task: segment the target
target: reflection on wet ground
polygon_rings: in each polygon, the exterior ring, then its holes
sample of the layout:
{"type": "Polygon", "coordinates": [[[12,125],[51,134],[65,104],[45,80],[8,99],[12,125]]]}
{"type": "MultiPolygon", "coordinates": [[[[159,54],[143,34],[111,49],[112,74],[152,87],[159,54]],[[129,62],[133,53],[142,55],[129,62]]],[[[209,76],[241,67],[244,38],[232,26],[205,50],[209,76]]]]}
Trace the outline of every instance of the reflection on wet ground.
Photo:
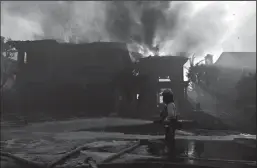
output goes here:
{"type": "MultiPolygon", "coordinates": [[[[245,138],[235,140],[235,135],[239,135],[241,133],[232,131],[222,130],[223,131],[214,130],[186,129],[177,134],[175,153],[176,157],[171,157],[167,152],[166,147],[162,141],[163,136],[150,136],[153,135],[163,135],[163,129],[161,125],[155,124],[140,124],[142,125],[121,126],[84,129],[79,129],[76,127],[69,128],[76,131],[63,132],[56,134],[52,133],[34,132],[33,136],[27,133],[21,132],[19,137],[15,140],[15,136],[5,137],[6,141],[1,142],[1,146],[4,146],[5,151],[9,151],[13,153],[18,154],[23,157],[35,160],[35,156],[40,156],[40,160],[43,162],[48,162],[61,156],[72,147],[83,145],[90,141],[92,149],[83,152],[99,153],[97,154],[101,159],[118,152],[125,147],[129,146],[136,139],[152,139],[148,145],[143,145],[128,155],[120,158],[120,161],[135,159],[133,160],[143,159],[147,160],[152,158],[150,157],[158,157],[158,160],[178,162],[179,163],[213,165],[226,168],[248,168],[252,166],[244,163],[240,164],[239,165],[238,160],[253,161],[257,160],[255,151],[256,145],[255,141],[256,137],[246,139],[251,143],[254,141],[255,145],[249,146],[245,146],[245,138]],[[226,138],[216,139],[210,138],[206,141],[206,137],[214,137],[217,136],[223,137],[227,136],[232,137],[227,139],[226,138]],[[233,164],[229,164],[221,160],[237,160],[237,162],[233,164]],[[211,158],[217,161],[210,161],[211,158]],[[109,140],[104,139],[106,136],[109,140]],[[142,138],[144,134],[146,137],[142,138]],[[189,158],[196,158],[194,159],[187,159],[189,158]],[[207,162],[206,159],[210,159],[207,162]]],[[[74,163],[78,163],[78,159],[75,159],[74,163]]],[[[19,133],[15,132],[13,134],[17,135],[19,133]]],[[[85,155],[80,158],[84,159],[85,155]]]]}
{"type": "MultiPolygon", "coordinates": [[[[176,139],[176,155],[182,157],[190,157],[210,159],[210,158],[232,160],[247,160],[256,161],[256,138],[250,142],[255,144],[250,147],[241,143],[241,144],[236,141],[206,141],[199,139],[200,140],[194,139],[196,140],[176,139]]],[[[136,134],[159,135],[163,135],[164,133],[161,125],[151,124],[144,124],[146,125],[128,126],[107,127],[100,129],[89,129],[92,131],[117,132],[121,132],[125,134],[136,134]]],[[[239,134],[238,132],[229,131],[223,130],[224,131],[196,130],[190,130],[194,135],[209,136],[223,136],[239,134]]],[[[161,149],[165,149],[163,143],[158,143],[154,142],[151,149],[152,154],[161,155],[161,149]]],[[[82,130],[84,131],[89,131],[89,130],[82,130]]]]}
{"type": "MultiPolygon", "coordinates": [[[[251,167],[251,165],[245,163],[246,161],[254,161],[256,157],[255,150],[253,149],[244,149],[236,144],[227,142],[208,142],[196,141],[180,140],[176,141],[176,147],[175,151],[176,155],[175,157],[169,155],[167,151],[163,140],[152,140],[147,145],[143,145],[133,151],[128,155],[122,157],[114,162],[123,162],[129,159],[141,161],[144,160],[160,161],[161,160],[167,162],[169,161],[186,164],[197,165],[195,164],[204,165],[215,166],[227,168],[234,168],[251,167]],[[233,160],[241,161],[241,163],[239,162],[233,163],[233,160]],[[148,156],[149,158],[147,159],[143,156],[148,156]],[[158,157],[158,159],[152,158],[150,157],[158,157]],[[230,162],[224,161],[229,160],[230,162]],[[247,160],[243,162],[242,160],[247,160]]],[[[125,141],[98,141],[100,142],[95,142],[90,145],[90,150],[84,152],[93,152],[95,157],[99,151],[98,156],[107,157],[113,154],[118,152],[122,149],[129,146],[133,142],[125,141]]],[[[254,162],[248,162],[253,163],[254,162]]]]}
{"type": "Polygon", "coordinates": [[[256,158],[256,154],[255,149],[251,148],[247,148],[243,146],[233,142],[223,141],[225,142],[219,141],[195,141],[181,140],[177,140],[176,143],[176,149],[175,147],[176,155],[179,156],[186,157],[199,158],[212,159],[210,158],[229,160],[250,160],[254,161],[256,158]]]}
{"type": "MultiPolygon", "coordinates": [[[[227,130],[214,130],[200,129],[187,127],[183,126],[184,127],[180,130],[176,131],[177,138],[182,139],[181,135],[183,136],[188,136],[187,138],[188,139],[210,140],[229,140],[229,141],[238,139],[237,140],[237,142],[243,144],[256,148],[256,135],[244,134],[237,131],[227,130]],[[192,136],[190,138],[188,135],[192,136]]],[[[81,129],[75,130],[76,132],[85,131],[104,132],[106,133],[111,132],[128,134],[137,135],[164,135],[164,130],[161,124],[152,123],[148,123],[148,124],[135,125],[125,126],[113,126],[98,128],[81,129]]]]}
{"type": "MultiPolygon", "coordinates": [[[[155,135],[162,135],[164,134],[164,130],[161,124],[151,123],[147,124],[146,124],[127,126],[114,126],[99,128],[80,129],[75,131],[92,131],[111,132],[118,132],[128,134],[136,134],[155,135]]],[[[192,127],[183,126],[183,128],[182,129],[190,132],[194,134],[195,135],[211,135],[222,136],[234,134],[239,134],[239,132],[237,132],[229,130],[211,130],[195,129],[197,128],[192,129],[192,127]]]]}
{"type": "MultiPolygon", "coordinates": [[[[163,139],[154,139],[156,140],[151,140],[145,143],[133,151],[121,156],[113,162],[117,163],[132,162],[147,162],[151,161],[158,162],[169,162],[181,164],[194,165],[210,166],[214,166],[225,168],[248,168],[255,167],[246,163],[240,163],[236,162],[229,163],[221,160],[245,160],[252,161],[256,159],[255,149],[250,148],[246,148],[235,143],[218,141],[202,141],[180,140],[176,140],[176,145],[175,152],[176,156],[170,156],[170,153],[168,152],[163,139]]],[[[81,152],[79,156],[70,159],[70,160],[63,164],[63,166],[74,166],[83,161],[86,156],[90,156],[95,159],[98,163],[110,156],[115,154],[119,152],[125,148],[130,146],[137,141],[135,140],[130,140],[101,139],[93,141],[87,143],[88,149],[81,152]]],[[[61,155],[59,152],[54,155],[45,153],[45,155],[48,155],[48,161],[53,161],[53,159],[57,159],[63,155],[64,150],[61,155]]],[[[26,155],[20,155],[21,157],[26,158],[26,155]]],[[[34,153],[33,155],[40,156],[34,153]]],[[[249,162],[252,164],[254,162],[249,162]]]]}
{"type": "MultiPolygon", "coordinates": [[[[256,155],[255,149],[245,147],[236,143],[226,141],[200,141],[176,140],[176,145],[175,152],[177,157],[203,158],[208,159],[215,158],[227,160],[244,160],[255,161],[256,155]]],[[[166,156],[167,154],[166,147],[163,140],[154,140],[148,145],[143,145],[136,150],[131,153],[134,154],[149,155],[156,156],[166,156]]],[[[114,146],[113,145],[109,145],[102,146],[107,142],[99,142],[102,147],[98,148],[92,146],[92,152],[94,147],[95,151],[102,152],[112,152],[114,153],[127,146],[130,143],[124,143],[125,141],[122,142],[116,142],[114,146]]]]}

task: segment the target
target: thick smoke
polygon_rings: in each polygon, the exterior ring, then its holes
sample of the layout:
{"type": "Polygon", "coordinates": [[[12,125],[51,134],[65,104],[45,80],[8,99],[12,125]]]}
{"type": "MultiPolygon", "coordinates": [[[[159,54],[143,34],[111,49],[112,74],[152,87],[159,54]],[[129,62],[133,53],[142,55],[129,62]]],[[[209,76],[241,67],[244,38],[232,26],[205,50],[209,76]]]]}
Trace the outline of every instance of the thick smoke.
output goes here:
{"type": "Polygon", "coordinates": [[[112,38],[116,41],[122,41],[126,42],[129,41],[131,33],[131,28],[133,24],[133,21],[130,15],[130,13],[129,9],[123,1],[109,1],[111,2],[106,2],[108,7],[106,9],[106,18],[105,25],[107,30],[112,38]]]}
{"type": "MultiPolygon", "coordinates": [[[[167,30],[163,32],[165,38],[162,38],[160,42],[163,46],[164,52],[179,52],[184,51],[192,53],[202,54],[206,50],[219,44],[229,27],[229,26],[225,21],[226,11],[225,7],[218,5],[207,6],[202,10],[196,13],[189,13],[190,15],[184,15],[184,18],[178,18],[182,16],[177,16],[178,22],[175,29],[175,33],[169,34],[167,30]],[[173,42],[167,42],[171,40],[173,42]]],[[[178,8],[175,5],[174,8],[178,8]]]]}
{"type": "Polygon", "coordinates": [[[60,41],[73,42],[89,42],[109,39],[108,34],[105,30],[105,7],[106,5],[101,2],[96,2],[64,1],[65,2],[57,1],[40,1],[38,2],[32,1],[28,2],[4,2],[1,8],[3,8],[7,11],[6,13],[14,17],[22,17],[27,19],[40,25],[41,33],[35,33],[33,38],[40,39],[55,39],[60,41]]]}
{"type": "Polygon", "coordinates": [[[106,24],[108,32],[110,33],[111,37],[113,37],[119,41],[129,42],[134,41],[138,43],[142,43],[151,48],[153,45],[153,41],[156,34],[156,30],[158,29],[158,25],[164,23],[165,13],[169,6],[170,2],[155,2],[157,1],[149,2],[136,2],[122,1],[114,1],[112,2],[108,2],[108,8],[106,12],[107,16],[106,24]]]}
{"type": "MultiPolygon", "coordinates": [[[[227,19],[227,15],[232,15],[231,10],[228,10],[228,6],[221,2],[210,2],[202,8],[196,9],[196,2],[174,2],[164,1],[160,2],[156,1],[109,1],[105,2],[97,1],[63,1],[52,1],[8,2],[2,2],[1,11],[1,27],[6,33],[10,29],[14,30],[16,28],[5,28],[12,25],[15,20],[18,21],[23,20],[23,28],[30,30],[30,38],[39,39],[54,39],[69,42],[75,42],[114,41],[136,44],[134,50],[138,52],[140,46],[145,49],[152,50],[158,46],[160,54],[174,54],[181,52],[195,53],[197,55],[201,55],[205,52],[214,48],[221,48],[230,31],[236,28],[227,19]]],[[[256,10],[254,15],[256,19],[256,10]]],[[[24,30],[16,30],[21,32],[24,30]]]]}

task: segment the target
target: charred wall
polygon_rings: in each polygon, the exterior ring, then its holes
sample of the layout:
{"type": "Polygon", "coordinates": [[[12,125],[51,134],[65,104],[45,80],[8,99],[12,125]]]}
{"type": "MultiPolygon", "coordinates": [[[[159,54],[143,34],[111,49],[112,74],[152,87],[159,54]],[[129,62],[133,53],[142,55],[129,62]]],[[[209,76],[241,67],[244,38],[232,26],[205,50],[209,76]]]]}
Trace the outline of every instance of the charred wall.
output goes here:
{"type": "Polygon", "coordinates": [[[19,106],[24,111],[36,110],[37,109],[49,111],[54,110],[69,111],[89,111],[93,113],[107,113],[112,112],[115,104],[114,99],[114,94],[115,84],[114,79],[117,75],[130,67],[132,63],[127,49],[125,44],[117,43],[101,43],[103,42],[86,44],[63,44],[48,40],[44,41],[16,42],[15,44],[19,51],[19,59],[20,63],[18,77],[16,84],[17,92],[20,101],[19,106]],[[27,61],[23,62],[25,54],[27,61]]]}
{"type": "Polygon", "coordinates": [[[167,87],[172,88],[179,103],[184,100],[183,69],[183,65],[187,60],[182,57],[176,57],[172,56],[164,57],[152,57],[140,59],[138,63],[132,64],[126,45],[121,43],[108,43],[100,42],[85,44],[76,44],[58,43],[52,40],[39,41],[14,42],[15,47],[19,50],[19,70],[17,77],[16,87],[18,100],[18,109],[22,109],[23,115],[30,115],[32,111],[43,111],[50,116],[63,116],[70,117],[78,115],[82,112],[84,116],[108,115],[112,112],[115,112],[122,116],[148,117],[158,113],[157,104],[158,99],[157,94],[164,85],[158,82],[159,77],[169,76],[173,81],[166,83],[167,87]],[[23,61],[26,56],[26,62],[23,61]]]}
{"type": "Polygon", "coordinates": [[[134,115],[138,117],[140,116],[148,119],[154,116],[159,114],[159,108],[157,107],[158,103],[158,94],[162,88],[171,88],[175,95],[177,102],[178,107],[182,107],[185,100],[185,96],[184,92],[186,86],[183,80],[183,66],[187,59],[183,57],[169,56],[161,57],[156,56],[150,57],[140,59],[138,63],[136,63],[134,69],[138,75],[133,77],[135,78],[129,82],[131,87],[127,92],[123,93],[122,99],[120,100],[121,104],[126,104],[122,106],[128,107],[126,109],[122,109],[123,113],[130,113],[134,112],[134,115]],[[168,75],[171,79],[170,82],[162,83],[158,82],[160,77],[167,77],[168,75]]]}

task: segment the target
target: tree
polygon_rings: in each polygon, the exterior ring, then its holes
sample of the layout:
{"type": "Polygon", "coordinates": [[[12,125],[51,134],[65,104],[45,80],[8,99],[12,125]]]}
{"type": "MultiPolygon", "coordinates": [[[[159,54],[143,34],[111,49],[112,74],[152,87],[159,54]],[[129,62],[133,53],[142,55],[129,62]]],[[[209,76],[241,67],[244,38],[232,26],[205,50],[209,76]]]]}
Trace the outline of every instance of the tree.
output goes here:
{"type": "Polygon", "coordinates": [[[250,105],[252,105],[256,103],[256,73],[254,74],[250,74],[243,76],[242,77],[237,84],[236,88],[238,93],[238,104],[245,106],[250,105]]]}
{"type": "Polygon", "coordinates": [[[8,78],[12,77],[14,75],[16,67],[16,61],[14,59],[15,55],[17,52],[18,51],[7,43],[11,41],[13,41],[9,38],[6,39],[5,37],[1,36],[1,90],[4,85],[5,85],[8,80],[8,78]]]}
{"type": "Polygon", "coordinates": [[[189,66],[187,76],[190,82],[196,84],[200,83],[198,82],[203,78],[201,78],[203,75],[206,68],[206,66],[202,64],[199,63],[201,63],[205,60],[202,60],[196,63],[196,64],[194,63],[195,57],[195,55],[194,55],[189,59],[190,63],[190,68],[189,66]]]}
{"type": "Polygon", "coordinates": [[[13,58],[15,56],[15,52],[17,52],[17,50],[13,47],[10,45],[9,46],[9,42],[13,41],[9,38],[6,38],[2,36],[1,37],[1,56],[5,56],[7,58],[13,58]]]}

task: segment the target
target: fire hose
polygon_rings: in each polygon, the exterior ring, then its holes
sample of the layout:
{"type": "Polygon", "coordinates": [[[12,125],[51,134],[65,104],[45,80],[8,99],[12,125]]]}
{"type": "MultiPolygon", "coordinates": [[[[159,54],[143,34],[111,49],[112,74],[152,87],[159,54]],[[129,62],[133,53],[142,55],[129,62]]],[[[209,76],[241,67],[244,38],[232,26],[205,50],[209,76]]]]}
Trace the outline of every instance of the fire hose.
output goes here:
{"type": "MultiPolygon", "coordinates": [[[[77,148],[68,153],[56,160],[47,165],[41,163],[33,162],[35,161],[30,161],[20,157],[14,155],[6,152],[0,152],[2,158],[3,157],[7,157],[12,159],[21,164],[26,165],[30,167],[39,168],[53,168],[60,164],[77,155],[79,155],[80,151],[84,150],[89,149],[88,145],[84,145],[82,146],[77,148]]],[[[118,158],[122,155],[124,154],[132,151],[141,145],[142,145],[142,142],[140,140],[135,143],[131,145],[131,146],[124,149],[119,152],[112,155],[108,157],[99,163],[95,163],[97,162],[91,157],[86,157],[86,160],[85,158],[84,163],[87,163],[89,168],[97,168],[97,165],[100,164],[104,163],[108,163],[118,158]]]]}
{"type": "MultiPolygon", "coordinates": [[[[105,159],[100,163],[97,164],[112,162],[110,161],[112,161],[124,154],[129,152],[132,151],[138,147],[142,144],[140,140],[139,140],[129,147],[126,148],[115,154],[110,156],[105,159]]],[[[80,147],[66,154],[60,158],[55,161],[51,163],[50,164],[47,168],[53,168],[57,165],[62,163],[67,160],[73,156],[77,154],[82,150],[88,149],[88,146],[86,145],[81,147],[80,147]]],[[[91,157],[89,157],[85,160],[89,163],[91,163],[90,167],[95,168],[96,166],[96,165],[91,157]]]]}
{"type": "Polygon", "coordinates": [[[43,168],[46,166],[43,164],[39,163],[25,159],[14,155],[6,152],[2,152],[1,150],[0,154],[1,158],[2,161],[2,157],[5,157],[15,160],[15,162],[19,163],[23,165],[25,165],[29,167],[39,168],[43,168]]]}
{"type": "MultiPolygon", "coordinates": [[[[80,147],[79,147],[64,155],[58,159],[54,161],[49,164],[44,164],[28,160],[14,155],[9,153],[0,151],[1,158],[2,157],[6,157],[10,158],[23,165],[26,165],[26,168],[32,167],[35,168],[53,168],[61,164],[71,158],[79,154],[81,150],[89,149],[88,145],[84,145],[80,147]]],[[[139,147],[139,146],[144,145],[149,141],[147,140],[138,140],[138,141],[134,143],[130,146],[123,149],[117,153],[114,154],[106,158],[99,163],[95,163],[97,162],[91,157],[87,157],[84,161],[87,165],[79,166],[81,168],[87,168],[85,167],[93,168],[97,168],[99,164],[105,164],[109,163],[123,155],[132,151],[139,147]]],[[[198,160],[201,161],[214,161],[221,162],[234,163],[243,164],[256,165],[256,161],[235,160],[212,159],[199,158],[185,157],[177,157],[180,159],[198,160]]],[[[155,157],[160,159],[162,158],[160,157],[155,157]]]]}

